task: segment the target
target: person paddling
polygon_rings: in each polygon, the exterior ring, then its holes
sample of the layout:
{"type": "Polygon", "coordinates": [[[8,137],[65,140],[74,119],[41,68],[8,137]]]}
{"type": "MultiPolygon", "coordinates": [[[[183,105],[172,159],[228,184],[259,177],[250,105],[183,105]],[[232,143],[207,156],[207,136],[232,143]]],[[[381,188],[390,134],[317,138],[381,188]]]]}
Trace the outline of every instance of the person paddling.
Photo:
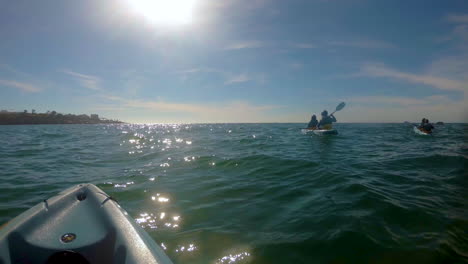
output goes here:
{"type": "Polygon", "coordinates": [[[432,129],[434,129],[434,127],[431,123],[430,124],[428,119],[425,119],[424,123],[421,127],[420,129],[421,129],[425,132],[430,134],[431,132],[432,134],[432,129]]]}
{"type": "Polygon", "coordinates": [[[316,129],[318,124],[318,121],[315,114],[313,115],[312,115],[311,119],[307,126],[307,129],[316,129]]]}
{"type": "Polygon", "coordinates": [[[419,127],[420,128],[422,128],[424,126],[426,119],[427,118],[423,118],[421,121],[421,123],[419,127]]]}
{"type": "Polygon", "coordinates": [[[327,110],[324,110],[321,114],[322,117],[317,127],[320,129],[323,129],[328,130],[332,129],[332,123],[337,121],[333,114],[329,115],[328,114],[327,110]]]}

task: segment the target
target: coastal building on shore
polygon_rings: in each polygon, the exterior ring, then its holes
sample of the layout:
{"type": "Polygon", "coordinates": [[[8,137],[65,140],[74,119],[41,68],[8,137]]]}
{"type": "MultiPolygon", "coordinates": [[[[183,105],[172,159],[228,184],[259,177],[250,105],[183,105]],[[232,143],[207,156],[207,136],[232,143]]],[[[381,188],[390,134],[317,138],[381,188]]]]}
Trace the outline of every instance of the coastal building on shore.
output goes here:
{"type": "Polygon", "coordinates": [[[55,111],[49,111],[45,113],[38,113],[34,110],[28,113],[26,109],[24,112],[12,112],[5,110],[0,110],[0,125],[9,125],[32,124],[102,124],[123,123],[118,120],[107,119],[103,118],[99,118],[99,114],[92,114],[89,116],[85,114],[77,115],[72,114],[68,114],[64,115],[55,111]]]}

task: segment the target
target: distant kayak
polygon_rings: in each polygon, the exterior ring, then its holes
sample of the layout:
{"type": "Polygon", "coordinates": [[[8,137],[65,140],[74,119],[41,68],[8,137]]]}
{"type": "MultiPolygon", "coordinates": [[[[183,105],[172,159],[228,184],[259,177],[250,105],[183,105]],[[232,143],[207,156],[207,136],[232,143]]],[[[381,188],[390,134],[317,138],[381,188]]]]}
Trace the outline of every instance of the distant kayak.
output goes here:
{"type": "Polygon", "coordinates": [[[413,129],[416,134],[421,135],[428,136],[432,134],[430,133],[428,133],[423,131],[416,126],[413,126],[413,129]]]}
{"type": "Polygon", "coordinates": [[[46,264],[65,263],[92,264],[97,263],[138,263],[171,264],[172,262],[155,242],[120,206],[114,199],[93,184],[80,184],[64,191],[53,197],[42,202],[21,214],[9,222],[0,229],[0,263],[42,263],[46,264]]]}

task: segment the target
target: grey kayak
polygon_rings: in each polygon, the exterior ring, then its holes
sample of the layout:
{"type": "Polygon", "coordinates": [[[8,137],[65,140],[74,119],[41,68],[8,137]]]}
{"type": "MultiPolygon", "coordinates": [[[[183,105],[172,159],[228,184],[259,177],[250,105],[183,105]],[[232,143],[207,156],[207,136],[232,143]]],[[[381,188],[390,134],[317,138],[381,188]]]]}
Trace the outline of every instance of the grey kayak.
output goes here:
{"type": "Polygon", "coordinates": [[[13,263],[44,264],[67,263],[73,264],[116,263],[140,263],[163,264],[172,263],[163,251],[148,234],[129,217],[127,212],[121,208],[119,204],[95,185],[89,184],[80,184],[66,190],[53,197],[42,202],[26,211],[10,221],[0,229],[0,264],[7,264],[13,263]]]}

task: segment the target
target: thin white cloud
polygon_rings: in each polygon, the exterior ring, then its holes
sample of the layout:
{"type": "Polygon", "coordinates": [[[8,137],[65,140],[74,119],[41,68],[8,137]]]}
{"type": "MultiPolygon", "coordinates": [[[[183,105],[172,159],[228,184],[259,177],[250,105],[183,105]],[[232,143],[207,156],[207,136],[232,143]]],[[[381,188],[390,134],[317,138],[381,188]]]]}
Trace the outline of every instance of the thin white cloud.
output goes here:
{"type": "Polygon", "coordinates": [[[233,76],[227,79],[224,84],[227,85],[235,84],[238,83],[242,83],[247,82],[253,80],[248,75],[244,74],[238,74],[240,75],[233,76]]]}
{"type": "Polygon", "coordinates": [[[443,57],[434,61],[428,66],[427,70],[427,74],[435,76],[443,76],[446,78],[454,79],[467,84],[466,86],[468,87],[468,53],[466,54],[460,54],[457,56],[451,56],[443,57]]]}
{"type": "Polygon", "coordinates": [[[445,20],[455,25],[451,32],[443,36],[437,37],[435,41],[440,42],[455,41],[463,51],[468,52],[468,14],[450,14],[445,17],[445,20]]]}
{"type": "Polygon", "coordinates": [[[447,21],[454,23],[468,23],[468,14],[451,14],[446,17],[447,21]]]}
{"type": "Polygon", "coordinates": [[[437,89],[443,92],[458,92],[456,98],[447,96],[455,93],[451,93],[415,98],[403,96],[357,96],[346,99],[354,106],[340,114],[347,120],[352,121],[366,120],[370,122],[388,121],[400,122],[404,120],[417,121],[424,117],[434,121],[455,122],[468,122],[468,24],[468,15],[448,15],[447,20],[455,24],[449,35],[444,37],[442,41],[453,41],[454,46],[459,48],[457,54],[441,57],[435,60],[420,73],[406,72],[389,67],[381,63],[368,63],[361,65],[359,73],[353,74],[347,77],[361,77],[384,78],[403,81],[408,83],[423,84],[437,89]]]}
{"type": "Polygon", "coordinates": [[[355,48],[372,49],[389,49],[396,48],[396,46],[390,43],[382,41],[372,40],[355,40],[351,41],[332,41],[328,42],[329,45],[334,46],[338,46],[355,48]]]}
{"type": "Polygon", "coordinates": [[[401,80],[406,81],[412,83],[416,83],[428,85],[441,90],[446,90],[459,91],[466,92],[468,88],[468,83],[458,80],[441,77],[430,75],[407,73],[403,72],[387,67],[383,64],[368,63],[361,66],[361,70],[358,76],[375,77],[380,77],[401,80]]]}
{"type": "Polygon", "coordinates": [[[179,73],[189,74],[194,73],[202,72],[204,70],[200,68],[193,68],[191,69],[190,69],[179,71],[179,73]]]}
{"type": "Polygon", "coordinates": [[[235,50],[246,49],[259,48],[265,46],[265,45],[263,42],[259,41],[243,41],[245,42],[241,42],[233,43],[229,45],[224,48],[226,50],[235,50]]]}
{"type": "Polygon", "coordinates": [[[299,70],[303,68],[304,66],[304,64],[302,63],[294,62],[296,63],[292,63],[288,64],[288,67],[294,70],[299,70]]]}
{"type": "Polygon", "coordinates": [[[178,71],[178,73],[187,74],[204,73],[220,73],[224,74],[228,72],[222,70],[211,68],[203,67],[199,67],[201,68],[193,68],[185,70],[178,71]]]}
{"type": "Polygon", "coordinates": [[[240,13],[251,11],[255,11],[259,9],[265,9],[265,6],[271,1],[269,0],[226,0],[220,1],[214,0],[216,1],[206,1],[205,5],[206,4],[210,5],[214,8],[219,9],[225,9],[223,10],[218,10],[220,11],[229,12],[233,10],[235,10],[238,12],[242,12],[240,13]]]}
{"type": "Polygon", "coordinates": [[[221,75],[224,80],[224,85],[231,85],[233,84],[254,81],[259,84],[263,85],[267,82],[267,78],[265,74],[257,74],[235,73],[231,72],[217,69],[204,67],[194,68],[180,71],[178,73],[182,74],[182,80],[187,80],[190,75],[205,73],[211,73],[221,75]]]}
{"type": "Polygon", "coordinates": [[[391,104],[374,106],[357,103],[353,105],[349,104],[346,111],[341,111],[337,117],[338,121],[353,122],[395,122],[400,123],[407,121],[418,123],[423,117],[427,118],[433,122],[441,121],[446,122],[468,122],[468,117],[466,105],[467,101],[461,101],[459,102],[444,103],[422,104],[398,105],[398,108],[391,104]]]}
{"type": "Polygon", "coordinates": [[[176,119],[180,122],[261,122],[271,117],[268,112],[272,110],[281,107],[276,105],[256,105],[242,101],[237,101],[223,102],[214,104],[206,103],[178,103],[159,100],[128,99],[115,96],[101,96],[105,99],[110,102],[109,109],[128,111],[153,111],[162,121],[166,121],[166,117],[168,113],[182,115],[176,119]]]}
{"type": "Polygon", "coordinates": [[[292,45],[294,48],[305,49],[311,49],[316,48],[316,46],[312,44],[308,43],[296,43],[292,45]]]}
{"type": "Polygon", "coordinates": [[[447,15],[446,19],[454,23],[453,27],[449,35],[442,36],[437,39],[440,41],[451,41],[451,43],[457,52],[449,56],[443,56],[433,61],[428,68],[428,72],[430,75],[441,76],[452,79],[455,79],[468,84],[468,14],[462,15],[447,15]]]}
{"type": "Polygon", "coordinates": [[[84,87],[93,90],[102,90],[99,86],[100,78],[99,78],[95,76],[84,74],[68,70],[60,70],[60,72],[70,75],[84,87]]]}
{"type": "Polygon", "coordinates": [[[0,85],[11,87],[18,89],[24,92],[28,92],[33,93],[40,92],[42,89],[32,84],[28,83],[21,82],[9,80],[0,79],[0,85]]]}
{"type": "Polygon", "coordinates": [[[29,77],[29,75],[25,73],[19,71],[10,66],[11,65],[5,64],[0,64],[0,69],[7,71],[19,76],[24,77],[29,77]]]}
{"type": "Polygon", "coordinates": [[[346,99],[347,102],[353,103],[366,104],[366,105],[370,104],[374,105],[376,104],[380,106],[384,105],[388,105],[395,106],[395,105],[402,106],[430,105],[437,104],[450,103],[454,101],[446,96],[442,95],[435,95],[433,96],[429,96],[420,98],[416,98],[399,96],[357,96],[351,97],[346,99]]]}
{"type": "Polygon", "coordinates": [[[452,33],[455,38],[458,38],[464,41],[464,43],[465,45],[468,40],[468,24],[460,24],[462,25],[458,25],[454,28],[452,33]]]}

